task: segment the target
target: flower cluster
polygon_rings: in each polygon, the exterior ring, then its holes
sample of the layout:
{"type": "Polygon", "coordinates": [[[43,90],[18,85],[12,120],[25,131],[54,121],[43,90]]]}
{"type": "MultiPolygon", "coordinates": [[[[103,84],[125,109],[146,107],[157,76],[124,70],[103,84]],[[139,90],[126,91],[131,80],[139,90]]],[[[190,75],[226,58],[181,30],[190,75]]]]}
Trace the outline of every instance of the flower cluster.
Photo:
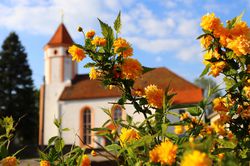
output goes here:
{"type": "Polygon", "coordinates": [[[123,147],[124,145],[125,147],[125,145],[130,143],[134,140],[140,139],[140,135],[133,129],[129,129],[123,128],[121,130],[120,139],[119,137],[120,143],[123,147]]]}
{"type": "Polygon", "coordinates": [[[0,162],[2,162],[2,166],[17,166],[17,161],[16,157],[10,156],[5,158],[0,162]]]}
{"type": "Polygon", "coordinates": [[[145,88],[145,93],[146,99],[147,99],[150,106],[158,108],[162,108],[163,104],[163,100],[164,92],[161,88],[160,90],[156,85],[150,85],[145,88]]]}
{"type": "Polygon", "coordinates": [[[155,148],[149,152],[150,160],[152,162],[157,163],[161,163],[163,165],[171,165],[175,162],[176,158],[177,149],[178,149],[177,145],[175,145],[171,142],[169,141],[165,141],[158,145],[155,148]]]}
{"type": "Polygon", "coordinates": [[[234,19],[236,20],[228,21],[227,27],[224,27],[219,18],[216,17],[214,13],[206,15],[202,17],[201,26],[206,34],[201,37],[201,43],[204,48],[208,50],[204,56],[205,61],[203,62],[207,65],[210,65],[211,74],[216,77],[222,72],[223,72],[226,67],[230,67],[229,60],[239,57],[246,56],[250,53],[250,29],[245,22],[241,21],[240,18],[234,19]],[[232,50],[230,51],[227,50],[232,50]]]}
{"type": "MultiPolygon", "coordinates": [[[[219,165],[225,158],[236,159],[243,163],[250,158],[247,146],[249,142],[250,126],[249,122],[250,116],[250,80],[249,76],[250,72],[250,30],[246,22],[241,21],[241,16],[227,22],[226,27],[214,13],[203,16],[200,24],[203,29],[204,34],[199,37],[202,45],[205,49],[203,64],[207,65],[201,76],[208,74],[216,77],[222,74],[225,76],[226,92],[223,96],[215,98],[210,95],[198,104],[174,105],[172,100],[174,96],[168,88],[164,89],[150,83],[146,86],[137,88],[134,84],[143,74],[151,69],[142,66],[138,60],[131,58],[133,54],[133,49],[131,44],[126,39],[119,37],[121,25],[120,13],[114,23],[114,29],[99,19],[103,36],[97,36],[94,30],[89,31],[85,34],[81,27],[79,31],[84,33],[85,41],[83,46],[75,44],[68,50],[72,55],[72,60],[81,61],[88,55],[92,61],[84,66],[90,68],[89,79],[98,79],[107,87],[115,87],[121,90],[122,94],[120,99],[115,103],[122,106],[126,104],[130,104],[134,106],[135,112],[141,114],[144,118],[142,122],[134,122],[131,116],[127,115],[126,119],[114,120],[110,112],[112,111],[105,110],[105,113],[111,118],[102,127],[95,129],[97,131],[106,130],[99,135],[110,141],[111,144],[102,148],[108,152],[112,151],[111,155],[118,165],[172,165],[211,166],[212,164],[219,165]],[[206,111],[207,105],[211,106],[214,111],[218,114],[218,118],[208,123],[202,120],[206,111]],[[178,122],[172,122],[168,115],[179,118],[178,122]],[[108,122],[115,126],[115,130],[112,130],[107,127],[108,122]],[[175,111],[183,108],[186,112],[180,114],[175,111]],[[169,131],[174,127],[173,131],[169,131]]],[[[77,163],[83,166],[90,164],[89,157],[85,155],[80,157],[77,163]]],[[[96,152],[92,151],[92,156],[96,156],[96,152]]],[[[216,89],[210,92],[215,93],[216,89]]],[[[234,161],[229,162],[238,164],[234,161]]]]}
{"type": "Polygon", "coordinates": [[[76,60],[78,62],[82,61],[86,56],[84,50],[83,49],[78,47],[75,45],[74,45],[70,47],[68,51],[72,56],[72,60],[76,60]]]}
{"type": "Polygon", "coordinates": [[[201,152],[197,150],[195,150],[193,151],[188,153],[184,155],[183,160],[182,160],[180,165],[183,166],[212,166],[212,162],[209,158],[206,153],[201,152]]]}
{"type": "Polygon", "coordinates": [[[226,94],[222,97],[215,98],[213,101],[213,110],[218,113],[220,119],[212,125],[216,132],[225,136],[229,131],[236,135],[240,139],[245,137],[249,134],[250,104],[250,77],[249,73],[250,57],[250,29],[247,24],[247,23],[241,20],[242,15],[228,21],[226,26],[223,26],[222,21],[213,14],[208,14],[202,17],[201,26],[206,34],[200,35],[201,43],[206,50],[204,57],[204,63],[206,66],[206,72],[211,71],[208,73],[216,77],[220,74],[227,76],[224,79],[226,86],[226,94]]]}
{"type": "Polygon", "coordinates": [[[40,162],[40,166],[50,166],[50,162],[46,160],[41,160],[40,162]]]}

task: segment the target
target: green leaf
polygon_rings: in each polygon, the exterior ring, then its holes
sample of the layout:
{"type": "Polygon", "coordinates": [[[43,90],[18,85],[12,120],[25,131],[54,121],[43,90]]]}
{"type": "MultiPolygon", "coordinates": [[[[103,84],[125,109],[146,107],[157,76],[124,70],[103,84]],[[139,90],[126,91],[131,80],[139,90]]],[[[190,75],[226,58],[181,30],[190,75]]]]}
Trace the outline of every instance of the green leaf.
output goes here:
{"type": "Polygon", "coordinates": [[[175,141],[178,139],[178,136],[175,134],[167,132],[165,135],[167,135],[165,136],[175,141]]]}
{"type": "Polygon", "coordinates": [[[207,34],[211,34],[212,33],[208,30],[202,29],[203,32],[207,34]]]}
{"type": "Polygon", "coordinates": [[[177,105],[172,105],[170,108],[170,110],[175,109],[185,108],[194,107],[198,105],[196,104],[175,104],[177,105]]]}
{"type": "Polygon", "coordinates": [[[234,149],[237,145],[231,141],[229,141],[222,139],[216,139],[216,141],[220,143],[224,148],[234,149]]]}
{"type": "Polygon", "coordinates": [[[101,127],[103,128],[91,128],[92,131],[106,131],[111,130],[105,127],[101,127]]]}
{"type": "Polygon", "coordinates": [[[114,40],[114,36],[112,28],[107,24],[103,22],[99,19],[98,18],[101,27],[103,36],[107,39],[111,38],[112,39],[113,38],[114,40]]]}
{"type": "MultiPolygon", "coordinates": [[[[1,145],[0,148],[0,160],[8,156],[8,150],[6,144],[5,143],[1,145]]],[[[6,142],[7,142],[7,141],[6,140],[6,142]]]]}
{"type": "Polygon", "coordinates": [[[224,77],[223,80],[225,82],[226,88],[227,90],[231,88],[235,85],[235,81],[233,79],[226,77],[224,77]]]}
{"type": "Polygon", "coordinates": [[[55,149],[57,152],[61,152],[62,150],[65,145],[64,140],[60,138],[61,139],[56,139],[55,142],[55,149]]]}
{"type": "Polygon", "coordinates": [[[95,63],[86,63],[84,66],[84,68],[86,68],[95,67],[95,63]]]}
{"type": "Polygon", "coordinates": [[[115,144],[113,144],[105,146],[105,149],[108,151],[117,153],[121,148],[119,145],[115,144]]]}
{"type": "Polygon", "coordinates": [[[141,98],[139,101],[140,106],[141,105],[145,105],[149,103],[148,102],[146,98],[141,98]]]}
{"type": "Polygon", "coordinates": [[[161,126],[162,130],[162,134],[164,137],[167,131],[168,125],[169,124],[163,124],[161,126]]]}
{"type": "Polygon", "coordinates": [[[62,131],[70,131],[70,129],[68,128],[63,128],[62,131]]]}
{"type": "Polygon", "coordinates": [[[190,107],[192,108],[188,108],[187,111],[193,116],[199,116],[202,112],[202,110],[198,107],[190,107]]]}
{"type": "Polygon", "coordinates": [[[54,119],[54,123],[58,129],[59,127],[60,129],[61,123],[61,119],[54,119]]]}
{"type": "Polygon", "coordinates": [[[202,77],[208,73],[211,66],[209,63],[208,66],[207,64],[205,68],[199,77],[202,77]]]}
{"type": "Polygon", "coordinates": [[[236,24],[242,21],[242,18],[244,14],[244,10],[240,15],[234,18],[230,21],[228,22],[227,27],[228,28],[230,29],[234,27],[235,25],[236,24]]]}
{"type": "Polygon", "coordinates": [[[53,144],[54,141],[60,137],[57,136],[53,136],[55,137],[51,137],[48,142],[48,146],[51,146],[49,145],[53,144]]]}
{"type": "Polygon", "coordinates": [[[126,101],[127,100],[125,96],[123,95],[118,101],[117,103],[120,105],[124,105],[124,104],[126,101]]]}
{"type": "Polygon", "coordinates": [[[44,160],[48,160],[48,158],[46,154],[42,151],[38,149],[38,153],[39,153],[41,159],[44,160]]]}
{"type": "Polygon", "coordinates": [[[126,117],[126,121],[129,123],[127,124],[131,124],[133,119],[131,116],[127,115],[126,117]]]}
{"type": "Polygon", "coordinates": [[[119,13],[114,23],[114,28],[118,34],[119,32],[120,34],[121,24],[121,13],[119,10],[119,13]]]}
{"type": "Polygon", "coordinates": [[[24,148],[20,149],[13,154],[12,156],[15,156],[19,153],[23,151],[26,147],[27,146],[23,147],[24,148]]]}

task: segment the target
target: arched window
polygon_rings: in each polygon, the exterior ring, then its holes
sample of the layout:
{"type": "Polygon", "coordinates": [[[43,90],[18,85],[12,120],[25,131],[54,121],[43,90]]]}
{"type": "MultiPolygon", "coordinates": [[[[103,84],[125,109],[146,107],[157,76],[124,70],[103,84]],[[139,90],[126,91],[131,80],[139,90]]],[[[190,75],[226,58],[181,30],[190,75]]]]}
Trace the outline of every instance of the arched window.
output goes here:
{"type": "Polygon", "coordinates": [[[83,142],[82,141],[83,146],[85,144],[89,145],[92,144],[92,131],[91,133],[92,123],[93,123],[92,120],[93,116],[92,118],[92,110],[88,107],[86,107],[81,110],[80,119],[81,117],[80,124],[80,136],[83,142]]]}
{"type": "Polygon", "coordinates": [[[122,107],[119,105],[114,105],[113,109],[112,110],[112,114],[113,118],[115,121],[121,119],[122,119],[122,107]]]}

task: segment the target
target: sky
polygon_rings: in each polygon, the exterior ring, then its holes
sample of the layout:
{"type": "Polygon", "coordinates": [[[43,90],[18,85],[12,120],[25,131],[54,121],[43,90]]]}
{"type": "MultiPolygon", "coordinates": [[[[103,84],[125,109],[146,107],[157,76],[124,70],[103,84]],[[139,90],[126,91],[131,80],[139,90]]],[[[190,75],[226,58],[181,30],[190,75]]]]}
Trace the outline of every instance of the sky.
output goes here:
{"type": "MultiPolygon", "coordinates": [[[[91,29],[96,30],[97,34],[101,35],[97,18],[112,25],[119,11],[121,11],[122,27],[120,35],[128,40],[132,45],[134,49],[134,58],[137,58],[144,66],[153,67],[166,67],[179,75],[192,82],[198,78],[204,67],[202,60],[203,51],[197,38],[202,33],[199,25],[202,16],[208,13],[214,12],[216,16],[220,18],[222,22],[231,19],[244,11],[244,15],[243,20],[250,24],[250,0],[69,0],[0,0],[0,46],[11,31],[15,31],[18,35],[28,55],[28,61],[33,72],[34,85],[39,88],[42,83],[44,72],[44,52],[43,48],[52,36],[62,20],[62,10],[63,12],[63,21],[73,39],[76,43],[83,44],[83,35],[76,31],[78,26],[82,26],[85,32],[91,29]]],[[[78,65],[78,73],[87,73],[89,69],[83,69],[83,65],[90,60],[86,59],[78,65]]],[[[221,81],[221,77],[215,79],[219,84],[221,81]]]]}

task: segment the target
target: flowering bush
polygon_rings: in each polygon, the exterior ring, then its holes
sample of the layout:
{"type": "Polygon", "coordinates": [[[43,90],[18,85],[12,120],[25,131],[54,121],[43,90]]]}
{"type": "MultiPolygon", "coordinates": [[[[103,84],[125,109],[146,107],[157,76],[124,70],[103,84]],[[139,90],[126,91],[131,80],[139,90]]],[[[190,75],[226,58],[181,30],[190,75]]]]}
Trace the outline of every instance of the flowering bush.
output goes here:
{"type": "Polygon", "coordinates": [[[9,147],[11,143],[13,140],[14,136],[14,132],[16,127],[18,123],[15,123],[12,117],[2,117],[4,118],[0,118],[0,162],[2,165],[3,166],[16,166],[19,162],[16,158],[15,156],[24,149],[19,150],[14,154],[10,155],[9,152],[9,147]]]}
{"type": "MultiPolygon", "coordinates": [[[[206,52],[204,56],[204,63],[206,66],[201,76],[208,74],[216,77],[220,74],[224,76],[224,80],[226,84],[226,91],[225,95],[212,101],[211,97],[213,93],[218,92],[217,88],[209,90],[208,96],[205,96],[203,101],[195,105],[172,105],[174,95],[168,89],[161,89],[155,85],[151,85],[139,90],[134,88],[134,84],[135,80],[141,77],[143,73],[152,70],[149,68],[143,67],[138,60],[132,58],[133,54],[133,49],[131,44],[125,39],[119,36],[121,28],[120,12],[114,23],[114,28],[99,20],[101,28],[102,36],[96,36],[95,30],[91,30],[85,33],[80,26],[78,31],[83,33],[85,39],[84,45],[75,44],[69,48],[73,60],[80,61],[87,56],[91,57],[92,62],[87,63],[84,67],[91,68],[89,75],[91,79],[97,79],[101,81],[105,87],[110,88],[115,87],[120,89],[122,93],[121,98],[116,103],[122,106],[125,104],[132,104],[136,111],[134,112],[144,115],[144,121],[137,123],[134,122],[132,117],[127,115],[126,120],[113,120],[110,110],[103,110],[111,118],[100,128],[94,128],[93,131],[105,131],[100,134],[110,141],[110,145],[105,146],[104,150],[112,152],[111,157],[116,161],[118,165],[180,165],[184,166],[188,165],[192,166],[229,165],[246,165],[250,159],[250,119],[250,37],[250,30],[246,22],[241,21],[241,16],[235,18],[227,22],[225,27],[221,22],[214,14],[209,14],[202,17],[201,25],[204,33],[199,38],[206,52]],[[205,123],[202,119],[207,106],[213,104],[214,111],[218,113],[219,119],[211,123],[205,123]],[[172,122],[168,119],[168,115],[176,116],[180,120],[177,122],[172,122]],[[180,114],[174,111],[180,108],[186,108],[187,112],[180,114]],[[113,130],[107,129],[106,124],[110,122],[115,126],[113,130]],[[168,129],[171,126],[175,126],[175,133],[171,133],[168,129]]],[[[81,156],[82,165],[89,165],[90,163],[86,155],[82,156],[85,151],[75,155],[81,156]]],[[[62,140],[60,136],[49,142],[56,144],[55,140],[62,140]]]]}

